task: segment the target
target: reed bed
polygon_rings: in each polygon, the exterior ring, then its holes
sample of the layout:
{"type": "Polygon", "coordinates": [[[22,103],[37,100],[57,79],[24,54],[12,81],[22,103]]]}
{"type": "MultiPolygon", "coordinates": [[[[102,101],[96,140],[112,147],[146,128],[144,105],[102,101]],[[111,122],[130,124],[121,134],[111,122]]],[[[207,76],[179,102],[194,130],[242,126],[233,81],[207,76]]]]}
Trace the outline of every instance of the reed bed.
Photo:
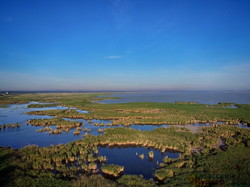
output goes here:
{"type": "Polygon", "coordinates": [[[84,126],[84,124],[80,122],[76,121],[71,121],[59,118],[54,118],[50,119],[33,119],[26,121],[26,124],[30,124],[33,126],[41,126],[45,128],[36,130],[38,132],[47,132],[47,131],[51,134],[60,134],[64,132],[68,132],[71,129],[77,129],[74,131],[74,135],[79,135],[82,128],[81,126],[84,126]],[[56,130],[55,128],[54,130],[48,126],[56,126],[56,130]]]}
{"type": "MultiPolygon", "coordinates": [[[[64,117],[69,118],[75,119],[77,118],[89,120],[97,119],[106,120],[112,120],[112,125],[121,125],[128,126],[134,124],[145,124],[160,125],[164,124],[177,125],[182,125],[198,123],[211,123],[224,122],[229,125],[233,125],[241,123],[248,125],[250,125],[250,107],[245,105],[241,105],[237,104],[237,108],[223,108],[221,104],[208,106],[208,105],[197,104],[183,103],[177,103],[173,104],[167,103],[129,103],[110,105],[103,105],[97,104],[91,103],[93,104],[87,104],[88,110],[92,112],[85,114],[80,114],[73,110],[58,110],[36,111],[28,113],[28,114],[56,116],[60,118],[64,117]]],[[[104,123],[94,123],[95,126],[104,126],[104,123]]]]}
{"type": "MultiPolygon", "coordinates": [[[[62,118],[79,118],[89,120],[97,119],[112,120],[112,123],[105,126],[116,126],[121,124],[127,126],[134,124],[151,124],[156,125],[165,124],[182,125],[196,123],[211,123],[215,126],[204,127],[197,133],[193,133],[187,129],[178,127],[158,128],[152,131],[141,131],[123,128],[106,129],[104,134],[97,136],[88,135],[83,139],[66,144],[47,147],[40,147],[33,145],[16,150],[8,148],[0,148],[1,164],[1,185],[16,186],[35,186],[49,184],[56,186],[70,185],[71,180],[78,181],[77,176],[81,174],[90,175],[97,172],[98,164],[102,164],[102,172],[117,178],[111,183],[115,185],[141,186],[137,183],[153,186],[160,184],[171,186],[183,186],[198,185],[204,180],[210,185],[218,185],[231,186],[235,184],[241,184],[246,186],[250,183],[249,178],[250,133],[248,129],[238,128],[231,125],[240,123],[250,126],[250,105],[243,105],[228,103],[220,103],[216,105],[205,105],[193,103],[152,103],[146,102],[102,105],[104,104],[91,103],[99,94],[22,94],[17,96],[0,98],[0,104],[25,103],[32,101],[51,103],[57,103],[63,106],[72,107],[82,110],[89,110],[87,114],[79,113],[75,110],[53,110],[29,112],[28,114],[56,116],[54,119],[26,122],[46,128],[56,124],[56,132],[65,132],[73,128],[80,131],[81,124],[67,121],[63,122],[62,118]],[[137,176],[120,176],[124,170],[124,166],[110,165],[104,164],[107,159],[105,156],[98,156],[98,146],[138,146],[157,149],[163,152],[170,150],[182,152],[180,156],[176,159],[165,157],[156,169],[154,176],[158,181],[147,181],[137,176]],[[227,125],[218,125],[218,122],[223,122],[227,125]],[[237,108],[223,108],[232,106],[233,104],[237,108]],[[222,140],[223,145],[219,144],[222,140]]],[[[1,125],[0,129],[13,127],[6,125],[1,125]]],[[[100,127],[105,125],[99,123],[95,125],[100,127]]],[[[148,153],[148,157],[153,157],[152,153],[148,153]]],[[[105,184],[106,179],[99,178],[105,184]]],[[[87,133],[89,129],[82,129],[87,133]]]]}
{"type": "Polygon", "coordinates": [[[0,130],[3,130],[7,128],[17,128],[21,127],[21,124],[20,123],[17,123],[13,124],[8,124],[0,125],[0,130]]]}
{"type": "Polygon", "coordinates": [[[111,164],[103,166],[102,165],[101,169],[103,173],[110,175],[114,177],[118,177],[124,170],[124,167],[122,166],[111,164]]]}

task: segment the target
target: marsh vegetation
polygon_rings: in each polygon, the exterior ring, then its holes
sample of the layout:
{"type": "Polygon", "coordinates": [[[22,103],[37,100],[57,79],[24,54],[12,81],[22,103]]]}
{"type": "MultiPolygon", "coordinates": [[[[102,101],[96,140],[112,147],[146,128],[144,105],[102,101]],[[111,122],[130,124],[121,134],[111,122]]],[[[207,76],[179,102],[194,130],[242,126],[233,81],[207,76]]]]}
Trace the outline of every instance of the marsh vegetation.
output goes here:
{"type": "MultiPolygon", "coordinates": [[[[97,185],[114,186],[153,186],[160,185],[164,186],[215,185],[223,185],[228,186],[237,184],[246,185],[250,183],[248,175],[250,171],[249,164],[250,129],[240,128],[232,125],[240,123],[247,126],[250,122],[250,105],[221,103],[214,105],[205,105],[194,103],[144,103],[105,104],[91,103],[100,94],[22,94],[0,98],[0,104],[23,103],[34,101],[48,103],[57,103],[62,106],[77,108],[75,109],[30,111],[31,119],[26,124],[42,127],[38,132],[48,132],[54,134],[59,134],[74,129],[73,133],[77,136],[81,132],[88,133],[92,130],[76,119],[82,119],[91,120],[92,125],[98,128],[99,136],[87,135],[80,139],[66,144],[52,145],[48,147],[39,147],[35,145],[31,145],[18,149],[0,147],[1,162],[0,173],[0,183],[4,186],[49,186],[63,186],[97,185]],[[151,149],[144,153],[140,152],[133,154],[139,159],[146,161],[154,160],[159,152],[163,154],[169,150],[178,152],[179,156],[174,158],[164,155],[152,172],[152,179],[146,179],[142,176],[126,173],[126,166],[115,163],[109,163],[109,157],[105,155],[100,155],[100,147],[117,147],[124,148],[139,147],[151,149]],[[128,127],[135,124],[148,124],[153,125],[170,124],[169,128],[161,127],[148,131],[142,131],[124,127],[108,128],[103,129],[103,127],[116,126],[122,125],[128,127]],[[182,126],[193,123],[210,123],[215,125],[200,127],[196,132],[182,126]],[[54,116],[50,119],[32,119],[32,114],[54,116]],[[92,122],[96,119],[112,120],[112,123],[92,122]],[[89,111],[87,113],[78,113],[77,109],[89,111]],[[237,106],[237,108],[230,108],[230,106],[237,106]],[[65,118],[73,119],[67,121],[65,118]],[[99,174],[104,173],[104,177],[99,174]]],[[[9,126],[1,124],[0,131],[9,126]]],[[[33,107],[42,107],[41,105],[33,107]]]]}

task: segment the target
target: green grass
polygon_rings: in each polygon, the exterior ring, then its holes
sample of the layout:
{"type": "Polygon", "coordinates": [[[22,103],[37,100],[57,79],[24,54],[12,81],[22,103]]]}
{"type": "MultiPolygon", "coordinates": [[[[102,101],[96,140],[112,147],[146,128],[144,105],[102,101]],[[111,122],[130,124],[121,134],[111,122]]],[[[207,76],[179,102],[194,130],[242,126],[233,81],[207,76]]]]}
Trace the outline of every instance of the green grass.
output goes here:
{"type": "Polygon", "coordinates": [[[158,128],[153,131],[140,131],[131,129],[123,128],[118,128],[106,129],[104,135],[100,136],[98,136],[100,146],[101,145],[118,146],[129,145],[133,146],[134,145],[146,147],[153,147],[160,150],[165,151],[163,150],[169,149],[178,150],[183,152],[188,151],[186,152],[190,151],[190,147],[189,144],[190,142],[194,142],[197,135],[193,134],[194,133],[189,132],[185,129],[173,128],[158,128]]]}
{"type": "Polygon", "coordinates": [[[28,108],[37,108],[50,107],[58,106],[58,104],[54,103],[50,104],[30,104],[29,103],[28,108]]]}
{"type": "Polygon", "coordinates": [[[23,103],[27,103],[30,101],[34,101],[50,103],[57,103],[60,105],[70,107],[75,107],[81,110],[87,110],[90,112],[86,114],[77,113],[75,110],[55,110],[31,112],[28,114],[45,115],[72,118],[97,119],[113,119],[115,123],[120,123],[125,125],[134,124],[185,124],[198,122],[203,123],[209,122],[224,121],[232,124],[236,124],[242,122],[250,124],[250,105],[235,104],[239,108],[223,108],[223,107],[232,105],[232,103],[221,103],[217,105],[206,105],[187,102],[167,103],[158,103],[146,102],[132,103],[110,104],[106,104],[92,103],[92,101],[106,99],[109,97],[97,97],[101,95],[108,95],[108,93],[61,93],[47,94],[43,94],[25,94],[2,97],[0,99],[0,104],[23,103]]]}
{"type": "Polygon", "coordinates": [[[71,121],[59,118],[53,118],[49,119],[32,119],[27,121],[27,123],[32,125],[35,126],[56,126],[58,127],[69,126],[67,125],[71,126],[75,126],[75,127],[79,125],[79,122],[77,121],[71,121]]]}
{"type": "Polygon", "coordinates": [[[143,177],[135,175],[123,175],[122,177],[117,180],[117,181],[120,187],[121,186],[128,186],[145,187],[155,187],[157,186],[155,182],[151,179],[152,180],[145,180],[143,177]]]}
{"type": "Polygon", "coordinates": [[[210,186],[214,185],[237,186],[249,186],[250,181],[248,176],[250,172],[249,163],[250,165],[250,151],[249,146],[250,134],[249,130],[230,126],[220,126],[216,127],[205,127],[201,133],[203,139],[197,138],[201,141],[196,147],[200,147],[202,151],[189,154],[183,154],[179,159],[165,159],[166,161],[160,164],[161,168],[155,172],[163,178],[164,178],[166,171],[171,170],[174,172],[173,177],[169,178],[165,177],[164,182],[168,186],[184,186],[192,184],[198,186],[210,186]],[[214,143],[210,143],[219,138],[222,138],[226,146],[221,151],[214,143]]]}
{"type": "Polygon", "coordinates": [[[163,178],[165,177],[164,183],[168,186],[187,186],[191,184],[198,186],[210,186],[214,185],[219,186],[223,184],[225,186],[249,186],[250,182],[249,175],[250,170],[249,165],[250,164],[249,157],[250,149],[242,144],[233,147],[229,147],[226,151],[216,150],[208,154],[200,154],[189,156],[184,157],[176,160],[164,165],[160,170],[156,170],[156,174],[160,174],[163,178]],[[164,172],[171,170],[175,173],[172,178],[167,178],[164,172]],[[180,168],[176,163],[180,163],[181,161],[186,164],[180,168]]]}
{"type": "Polygon", "coordinates": [[[60,134],[63,132],[68,132],[70,128],[71,129],[77,129],[77,133],[75,130],[74,134],[79,134],[80,132],[81,127],[79,126],[85,125],[77,121],[71,121],[59,118],[52,118],[50,119],[32,119],[27,121],[26,123],[31,125],[34,126],[40,126],[44,127],[43,129],[39,129],[36,131],[41,132],[47,132],[47,131],[51,134],[60,134]],[[48,126],[56,126],[56,128],[57,129],[53,130],[48,126]]]}
{"type": "Polygon", "coordinates": [[[118,177],[119,174],[124,171],[124,167],[122,166],[111,164],[107,165],[105,165],[101,167],[102,172],[109,175],[116,177],[118,177]]]}

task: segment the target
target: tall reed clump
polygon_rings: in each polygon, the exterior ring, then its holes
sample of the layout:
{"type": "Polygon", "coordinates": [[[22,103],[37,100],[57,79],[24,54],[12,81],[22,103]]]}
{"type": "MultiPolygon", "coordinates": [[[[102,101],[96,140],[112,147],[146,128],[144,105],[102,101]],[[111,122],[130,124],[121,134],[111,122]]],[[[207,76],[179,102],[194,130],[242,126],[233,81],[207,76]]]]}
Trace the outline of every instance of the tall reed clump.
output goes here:
{"type": "Polygon", "coordinates": [[[101,167],[102,172],[106,174],[110,175],[114,177],[118,177],[120,173],[121,174],[124,170],[124,167],[122,166],[111,164],[110,165],[106,165],[101,167]]]}
{"type": "Polygon", "coordinates": [[[22,124],[18,123],[13,124],[15,123],[11,124],[8,124],[0,125],[0,130],[4,130],[6,127],[9,128],[18,128],[22,126],[20,125],[22,124]]]}
{"type": "Polygon", "coordinates": [[[44,129],[39,129],[36,131],[40,132],[44,132],[49,131],[51,135],[52,134],[60,134],[63,132],[68,132],[70,128],[71,129],[72,129],[76,128],[77,130],[73,133],[76,135],[81,134],[78,132],[82,130],[83,123],[76,121],[71,121],[59,118],[53,118],[51,119],[35,119],[29,120],[25,123],[35,126],[44,126],[44,129]],[[53,130],[48,126],[56,126],[56,128],[57,129],[53,130]]]}
{"type": "Polygon", "coordinates": [[[77,130],[72,133],[75,135],[79,135],[81,131],[79,130],[77,130]]]}
{"type": "Polygon", "coordinates": [[[151,151],[148,153],[149,159],[153,159],[154,157],[154,153],[155,152],[151,151]]]}

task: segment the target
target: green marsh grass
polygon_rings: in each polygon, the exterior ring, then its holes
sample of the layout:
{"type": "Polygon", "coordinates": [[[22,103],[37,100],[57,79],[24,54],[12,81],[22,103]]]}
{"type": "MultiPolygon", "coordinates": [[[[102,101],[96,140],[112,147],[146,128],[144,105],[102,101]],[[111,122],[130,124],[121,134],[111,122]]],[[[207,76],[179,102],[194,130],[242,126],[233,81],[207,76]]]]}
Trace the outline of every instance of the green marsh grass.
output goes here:
{"type": "Polygon", "coordinates": [[[113,164],[109,164],[109,165],[102,166],[101,169],[103,173],[116,177],[117,177],[124,171],[124,167],[122,166],[117,165],[113,164]]]}

